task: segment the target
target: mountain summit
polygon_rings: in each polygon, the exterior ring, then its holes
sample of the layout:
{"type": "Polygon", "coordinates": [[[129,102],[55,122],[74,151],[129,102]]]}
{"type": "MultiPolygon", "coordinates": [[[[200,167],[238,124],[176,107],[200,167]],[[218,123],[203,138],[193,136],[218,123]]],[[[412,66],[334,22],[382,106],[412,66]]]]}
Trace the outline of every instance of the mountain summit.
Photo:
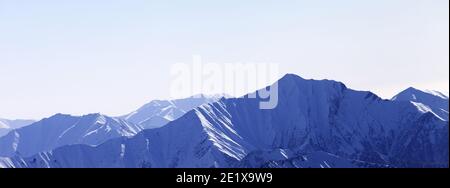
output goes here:
{"type": "Polygon", "coordinates": [[[437,91],[422,91],[412,87],[410,87],[401,92],[392,98],[393,101],[411,101],[415,105],[422,111],[428,111],[433,113],[439,117],[443,119],[448,121],[449,113],[449,98],[443,94],[437,91]]]}
{"type": "Polygon", "coordinates": [[[204,104],[214,102],[221,98],[217,96],[208,97],[203,95],[201,95],[191,97],[182,99],[170,100],[154,100],[148,103],[141,107],[137,110],[129,114],[119,117],[125,120],[139,125],[146,129],[157,128],[161,127],[171,121],[175,120],[194,108],[204,104]]]}

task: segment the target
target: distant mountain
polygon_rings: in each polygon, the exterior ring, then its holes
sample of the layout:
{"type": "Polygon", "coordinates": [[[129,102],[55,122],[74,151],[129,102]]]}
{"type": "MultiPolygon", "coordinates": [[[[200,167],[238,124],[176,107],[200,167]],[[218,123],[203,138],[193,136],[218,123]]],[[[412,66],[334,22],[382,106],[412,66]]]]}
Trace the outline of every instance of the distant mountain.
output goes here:
{"type": "Polygon", "coordinates": [[[60,147],[50,152],[44,152],[28,157],[17,157],[0,159],[0,166],[5,167],[130,167],[134,168],[151,167],[314,167],[320,168],[337,167],[449,167],[449,134],[448,123],[430,112],[420,110],[410,101],[399,101],[383,100],[371,92],[351,90],[339,82],[328,80],[306,80],[295,75],[287,75],[278,81],[279,99],[277,107],[271,110],[259,110],[260,98],[242,98],[222,99],[217,102],[203,105],[188,112],[183,116],[160,128],[145,130],[130,138],[122,137],[108,141],[95,147],[80,144],[60,147]]]}
{"type": "Polygon", "coordinates": [[[12,131],[6,135],[11,129],[2,124],[0,126],[5,127],[5,137],[0,139],[0,156],[11,156],[15,155],[28,156],[44,151],[49,151],[54,148],[66,145],[81,144],[85,144],[95,146],[113,138],[124,136],[129,137],[134,135],[144,129],[148,129],[160,127],[180,117],[190,110],[200,105],[218,100],[219,97],[199,95],[188,98],[175,100],[155,100],[145,105],[136,111],[124,116],[116,118],[109,117],[99,114],[92,114],[80,117],[58,114],[54,116],[18,130],[12,131]]]}
{"type": "Polygon", "coordinates": [[[136,125],[117,118],[113,118],[98,114],[91,114],[80,117],[60,114],[58,114],[48,118],[44,119],[27,126],[13,130],[6,135],[0,138],[0,156],[14,156],[12,155],[29,156],[44,151],[49,151],[61,146],[77,144],[84,144],[94,146],[102,143],[107,140],[123,136],[132,136],[141,131],[142,127],[136,125]]]}
{"type": "Polygon", "coordinates": [[[428,111],[433,113],[444,120],[448,121],[449,115],[449,98],[443,94],[437,91],[423,91],[410,87],[393,97],[392,100],[397,101],[411,101],[419,109],[423,111],[428,111]]]}
{"type": "Polygon", "coordinates": [[[212,96],[198,95],[187,98],[172,100],[155,100],[148,103],[143,106],[137,110],[120,118],[139,125],[146,129],[157,128],[162,126],[173,120],[177,119],[183,115],[187,112],[201,105],[214,102],[220,99],[223,96],[212,96]]]}
{"type": "Polygon", "coordinates": [[[0,119],[0,137],[4,136],[5,135],[10,131],[14,129],[20,128],[24,126],[29,125],[35,122],[34,120],[14,120],[0,119]]]}

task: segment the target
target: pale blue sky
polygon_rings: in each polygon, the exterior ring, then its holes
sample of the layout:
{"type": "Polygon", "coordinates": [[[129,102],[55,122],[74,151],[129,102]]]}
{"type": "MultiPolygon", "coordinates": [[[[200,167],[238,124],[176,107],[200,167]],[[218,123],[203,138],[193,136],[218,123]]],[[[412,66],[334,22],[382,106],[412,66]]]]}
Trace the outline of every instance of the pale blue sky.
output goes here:
{"type": "Polygon", "coordinates": [[[125,114],[153,99],[168,98],[170,76],[169,71],[171,63],[190,62],[193,55],[200,55],[207,61],[223,63],[244,62],[279,62],[282,73],[295,73],[305,78],[340,80],[353,89],[373,91],[383,97],[388,98],[406,87],[413,86],[422,89],[433,89],[448,93],[449,71],[449,0],[375,0],[371,1],[349,0],[266,1],[262,0],[184,1],[114,0],[0,0],[0,118],[30,118],[39,119],[59,112],[74,114],[97,112],[113,115],[125,114]]]}

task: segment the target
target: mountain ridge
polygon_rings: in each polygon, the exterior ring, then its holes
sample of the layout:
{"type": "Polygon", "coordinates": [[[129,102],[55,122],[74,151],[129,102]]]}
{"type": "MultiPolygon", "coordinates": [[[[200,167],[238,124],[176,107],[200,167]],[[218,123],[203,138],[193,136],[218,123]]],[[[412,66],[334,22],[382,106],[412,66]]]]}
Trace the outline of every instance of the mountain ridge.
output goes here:
{"type": "Polygon", "coordinates": [[[130,138],[122,137],[110,140],[96,147],[81,145],[64,146],[51,151],[25,158],[19,156],[1,160],[4,167],[130,167],[134,168],[147,167],[297,167],[388,167],[448,167],[448,122],[436,117],[433,113],[420,111],[410,101],[399,101],[383,100],[372,92],[351,90],[342,83],[328,80],[306,80],[298,76],[286,75],[277,82],[279,86],[279,104],[274,110],[259,110],[259,98],[240,98],[222,99],[216,102],[204,104],[163,127],[145,130],[130,138]]]}
{"type": "Polygon", "coordinates": [[[145,129],[157,128],[163,126],[169,122],[174,120],[180,117],[190,110],[194,108],[203,104],[213,102],[217,100],[223,96],[213,96],[209,97],[202,94],[186,98],[170,100],[154,100],[144,105],[138,109],[126,115],[118,117],[141,126],[145,129]]]}
{"type": "Polygon", "coordinates": [[[32,124],[22,129],[16,130],[0,138],[0,156],[7,157],[18,155],[29,156],[40,152],[47,151],[64,145],[83,144],[94,146],[98,145],[110,139],[122,136],[130,137],[145,129],[158,128],[180,117],[186,112],[199,105],[217,100],[216,98],[209,98],[206,96],[202,95],[188,98],[173,100],[153,100],[137,110],[125,116],[117,117],[111,117],[98,113],[93,113],[80,116],[74,116],[67,114],[58,113],[48,118],[43,119],[37,123],[52,121],[56,121],[54,125],[38,125],[32,124]],[[45,143],[37,147],[29,147],[26,145],[37,145],[33,142],[45,143]],[[100,125],[97,129],[89,130],[89,127],[100,125]],[[28,139],[29,138],[39,137],[34,141],[28,139]],[[143,121],[134,121],[134,116],[139,116],[135,119],[143,121]],[[107,125],[107,122],[111,122],[114,126],[107,125]],[[66,128],[61,130],[61,126],[66,128]],[[86,129],[84,132],[80,129],[86,129]],[[27,140],[24,143],[23,139],[27,140]],[[32,131],[30,129],[37,129],[32,131]]]}
{"type": "Polygon", "coordinates": [[[98,113],[89,114],[82,116],[73,116],[59,113],[47,118],[43,119],[30,125],[17,129],[13,130],[6,135],[0,138],[0,156],[8,157],[19,154],[23,156],[28,156],[43,151],[47,151],[60,146],[69,145],[80,143],[91,145],[97,145],[112,138],[122,136],[131,136],[142,130],[142,128],[119,119],[112,118],[98,113]]]}

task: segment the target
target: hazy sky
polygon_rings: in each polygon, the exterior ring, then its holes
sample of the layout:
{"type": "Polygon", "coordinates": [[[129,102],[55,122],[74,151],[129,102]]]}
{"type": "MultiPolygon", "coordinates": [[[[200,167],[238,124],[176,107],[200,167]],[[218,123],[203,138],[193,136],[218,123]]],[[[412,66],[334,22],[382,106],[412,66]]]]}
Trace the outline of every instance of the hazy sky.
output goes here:
{"type": "Polygon", "coordinates": [[[282,73],[291,72],[306,78],[338,80],[355,89],[373,91],[382,97],[388,98],[405,88],[412,86],[422,89],[433,89],[448,93],[449,75],[449,0],[375,0],[371,1],[351,0],[309,0],[299,1],[227,0],[220,1],[202,0],[162,0],[158,1],[142,0],[0,0],[0,118],[30,118],[39,119],[57,113],[83,114],[97,112],[113,115],[120,115],[130,112],[153,99],[164,99],[168,97],[170,78],[170,65],[179,62],[191,63],[192,55],[201,55],[205,61],[223,63],[246,62],[278,62],[282,73]]]}

